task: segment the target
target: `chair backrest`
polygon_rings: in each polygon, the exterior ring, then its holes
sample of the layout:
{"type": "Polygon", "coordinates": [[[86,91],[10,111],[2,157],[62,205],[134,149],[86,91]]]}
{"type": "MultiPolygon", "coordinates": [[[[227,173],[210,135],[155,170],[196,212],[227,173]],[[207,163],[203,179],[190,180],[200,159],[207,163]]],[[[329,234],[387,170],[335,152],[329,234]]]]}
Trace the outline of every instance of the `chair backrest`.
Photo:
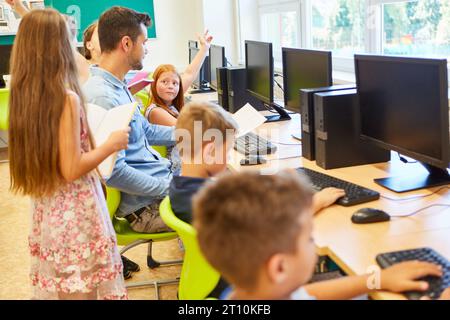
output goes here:
{"type": "Polygon", "coordinates": [[[169,198],[167,196],[162,202],[160,206],[160,215],[164,222],[171,228],[177,232],[183,243],[185,250],[185,255],[181,275],[178,295],[180,300],[199,300],[207,298],[219,281],[220,275],[206,260],[200,250],[197,239],[197,232],[192,226],[176,217],[172,210],[169,198]]]}
{"type": "Polygon", "coordinates": [[[167,147],[165,146],[152,146],[152,148],[158,152],[162,157],[167,158],[167,147]]]}
{"type": "Polygon", "coordinates": [[[8,117],[9,111],[8,113],[9,106],[8,108],[9,102],[9,89],[0,89],[0,130],[4,130],[4,131],[8,130],[8,117]]]}
{"type": "Polygon", "coordinates": [[[118,208],[120,204],[121,198],[121,194],[119,190],[110,187],[106,187],[106,198],[107,206],[110,216],[111,219],[113,219],[118,208]]]}

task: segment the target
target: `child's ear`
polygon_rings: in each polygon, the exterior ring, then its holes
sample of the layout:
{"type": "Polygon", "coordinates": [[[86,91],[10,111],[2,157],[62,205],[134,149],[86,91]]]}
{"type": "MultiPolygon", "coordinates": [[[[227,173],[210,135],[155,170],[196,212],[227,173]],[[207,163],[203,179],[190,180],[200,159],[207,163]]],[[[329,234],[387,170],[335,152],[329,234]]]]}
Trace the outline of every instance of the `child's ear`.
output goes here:
{"type": "Polygon", "coordinates": [[[271,257],[267,263],[267,273],[270,280],[271,281],[276,284],[279,284],[285,281],[287,277],[287,271],[286,260],[283,254],[276,254],[271,257]]]}

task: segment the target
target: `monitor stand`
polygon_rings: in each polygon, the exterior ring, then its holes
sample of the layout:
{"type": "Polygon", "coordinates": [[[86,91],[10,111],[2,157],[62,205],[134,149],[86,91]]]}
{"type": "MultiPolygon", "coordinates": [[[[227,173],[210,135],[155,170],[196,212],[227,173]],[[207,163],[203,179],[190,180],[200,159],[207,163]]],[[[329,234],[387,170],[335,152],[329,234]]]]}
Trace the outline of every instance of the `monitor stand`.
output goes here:
{"type": "Polygon", "coordinates": [[[279,115],[275,115],[265,116],[267,120],[266,122],[274,122],[291,120],[291,118],[284,108],[281,107],[273,103],[269,105],[271,106],[270,107],[275,110],[279,113],[279,115]]]}
{"type": "Polygon", "coordinates": [[[413,176],[393,177],[389,178],[377,179],[373,180],[378,184],[390,190],[395,192],[400,193],[422,189],[436,187],[445,185],[450,184],[450,176],[447,170],[439,168],[420,162],[427,170],[429,172],[413,176]]]}
{"type": "Polygon", "coordinates": [[[207,93],[214,92],[215,90],[209,87],[204,87],[197,89],[193,89],[189,91],[189,94],[196,94],[207,93]]]}

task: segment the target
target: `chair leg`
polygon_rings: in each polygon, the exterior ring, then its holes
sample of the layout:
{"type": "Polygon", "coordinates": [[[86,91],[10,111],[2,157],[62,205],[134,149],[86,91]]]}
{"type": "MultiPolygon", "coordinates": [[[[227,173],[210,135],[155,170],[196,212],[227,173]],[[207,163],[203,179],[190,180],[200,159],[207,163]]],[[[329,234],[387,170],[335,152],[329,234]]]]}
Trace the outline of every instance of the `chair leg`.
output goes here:
{"type": "Polygon", "coordinates": [[[176,265],[184,263],[182,259],[178,260],[166,261],[158,261],[153,258],[152,253],[152,245],[153,241],[149,241],[148,244],[147,263],[147,264],[150,269],[154,269],[160,266],[165,265],[163,266],[170,265],[176,265]]]}
{"type": "Polygon", "coordinates": [[[174,285],[179,283],[180,279],[176,278],[176,279],[159,280],[151,281],[147,281],[134,283],[128,284],[127,283],[126,288],[136,288],[152,286],[155,288],[156,300],[160,300],[159,291],[159,287],[165,285],[174,285]]]}
{"type": "Polygon", "coordinates": [[[153,242],[151,241],[153,240],[138,240],[126,246],[120,251],[121,256],[122,255],[129,250],[142,244],[149,243],[153,242]]]}

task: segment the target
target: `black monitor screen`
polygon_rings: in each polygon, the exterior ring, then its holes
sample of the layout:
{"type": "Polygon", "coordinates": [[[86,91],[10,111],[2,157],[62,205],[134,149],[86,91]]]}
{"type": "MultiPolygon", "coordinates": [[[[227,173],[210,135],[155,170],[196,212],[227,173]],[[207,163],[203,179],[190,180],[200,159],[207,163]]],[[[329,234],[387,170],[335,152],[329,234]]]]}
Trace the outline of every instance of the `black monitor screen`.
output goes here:
{"type": "Polygon", "coordinates": [[[300,100],[300,89],[307,89],[332,86],[332,56],[331,52],[299,49],[283,48],[282,51],[284,92],[285,100],[285,107],[292,111],[300,113],[301,109],[300,100]]]}
{"type": "Polygon", "coordinates": [[[246,66],[247,78],[246,89],[253,95],[265,103],[273,103],[273,57],[272,44],[268,43],[251,41],[245,41],[246,66]]]}
{"type": "Polygon", "coordinates": [[[422,162],[442,168],[448,167],[449,161],[449,119],[447,65],[447,60],[421,59],[355,55],[356,77],[360,103],[360,121],[362,137],[371,140],[381,147],[399,152],[422,162]]]}
{"type": "Polygon", "coordinates": [[[12,45],[0,45],[0,79],[2,75],[6,75],[10,73],[9,67],[10,63],[10,58],[12,49],[12,45]]]}
{"type": "MultiPolygon", "coordinates": [[[[189,50],[189,64],[192,63],[192,62],[199,51],[199,49],[198,48],[190,47],[189,50]]],[[[198,75],[193,82],[193,86],[197,88],[201,87],[200,86],[200,81],[201,70],[198,75]]]]}
{"type": "Polygon", "coordinates": [[[210,60],[210,73],[211,71],[210,87],[214,89],[215,90],[217,90],[217,68],[226,67],[225,48],[220,46],[212,45],[210,48],[210,56],[209,54],[210,60]]]}
{"type": "Polygon", "coordinates": [[[191,47],[193,48],[197,48],[198,46],[197,41],[193,40],[189,40],[188,43],[188,45],[191,49],[191,47]]]}

